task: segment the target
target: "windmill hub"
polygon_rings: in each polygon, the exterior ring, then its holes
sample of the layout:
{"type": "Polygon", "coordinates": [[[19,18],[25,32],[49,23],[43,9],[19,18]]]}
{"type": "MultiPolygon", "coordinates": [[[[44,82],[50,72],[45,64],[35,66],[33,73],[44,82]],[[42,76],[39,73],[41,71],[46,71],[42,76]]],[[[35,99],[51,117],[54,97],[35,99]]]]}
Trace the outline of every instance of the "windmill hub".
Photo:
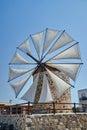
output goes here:
{"type": "Polygon", "coordinates": [[[45,67],[45,63],[43,63],[41,61],[39,62],[38,63],[38,67],[41,69],[39,70],[46,71],[45,67]]]}

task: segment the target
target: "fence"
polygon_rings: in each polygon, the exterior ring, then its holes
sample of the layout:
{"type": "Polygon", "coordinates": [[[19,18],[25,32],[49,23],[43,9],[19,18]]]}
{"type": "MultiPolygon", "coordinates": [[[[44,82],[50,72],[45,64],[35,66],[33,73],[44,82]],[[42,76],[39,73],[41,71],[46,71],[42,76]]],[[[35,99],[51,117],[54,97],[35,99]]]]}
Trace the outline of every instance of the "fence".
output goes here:
{"type": "Polygon", "coordinates": [[[54,102],[48,103],[39,103],[37,104],[30,102],[26,103],[25,103],[13,105],[6,106],[4,105],[0,105],[0,114],[38,114],[51,113],[55,113],[53,114],[57,113],[61,113],[68,112],[66,113],[72,112],[76,113],[77,112],[87,112],[87,104],[73,103],[58,103],[54,102]]]}

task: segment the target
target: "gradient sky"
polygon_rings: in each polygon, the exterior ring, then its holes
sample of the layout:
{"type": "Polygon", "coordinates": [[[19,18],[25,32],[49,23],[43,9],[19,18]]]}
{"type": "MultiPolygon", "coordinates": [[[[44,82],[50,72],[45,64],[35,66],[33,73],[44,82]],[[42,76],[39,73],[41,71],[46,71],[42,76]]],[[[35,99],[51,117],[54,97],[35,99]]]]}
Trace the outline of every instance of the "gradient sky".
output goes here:
{"type": "Polygon", "coordinates": [[[74,87],[71,91],[72,97],[72,102],[78,102],[78,90],[87,88],[87,0],[0,0],[0,102],[7,102],[11,99],[14,103],[18,103],[21,101],[15,98],[13,91],[11,87],[8,82],[9,66],[8,64],[12,58],[16,50],[16,47],[22,43],[30,34],[36,33],[45,29],[46,28],[54,29],[59,30],[63,30],[65,29],[67,33],[75,39],[75,40],[79,42],[80,51],[82,60],[83,62],[83,66],[82,66],[79,74],[75,84],[75,89],[74,87]]]}

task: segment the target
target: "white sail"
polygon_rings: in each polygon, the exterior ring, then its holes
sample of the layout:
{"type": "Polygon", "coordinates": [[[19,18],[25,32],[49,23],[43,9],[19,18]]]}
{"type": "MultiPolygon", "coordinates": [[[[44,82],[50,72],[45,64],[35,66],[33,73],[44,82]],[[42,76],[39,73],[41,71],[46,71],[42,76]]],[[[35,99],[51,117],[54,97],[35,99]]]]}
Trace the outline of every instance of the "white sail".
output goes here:
{"type": "Polygon", "coordinates": [[[21,80],[14,83],[10,83],[10,84],[14,90],[15,92],[16,98],[21,91],[26,83],[29,79],[31,75],[29,75],[27,76],[21,80]]]}
{"type": "Polygon", "coordinates": [[[53,101],[52,95],[50,89],[48,81],[46,75],[44,73],[43,82],[42,89],[40,97],[39,102],[48,102],[53,101]]]}
{"type": "Polygon", "coordinates": [[[70,59],[71,58],[76,59],[80,59],[80,55],[78,49],[78,43],[75,44],[62,52],[55,56],[56,57],[51,58],[52,60],[65,59],[70,59]]]}
{"type": "Polygon", "coordinates": [[[62,95],[65,91],[71,87],[72,86],[61,79],[49,70],[47,68],[47,71],[51,78],[54,84],[55,90],[56,88],[56,93],[58,97],[62,96],[62,95]]]}
{"type": "Polygon", "coordinates": [[[9,74],[10,72],[9,77],[9,78],[8,82],[20,76],[21,76],[26,73],[32,70],[28,69],[21,69],[9,68],[9,74]]]}
{"type": "Polygon", "coordinates": [[[21,98],[22,99],[27,101],[34,102],[36,91],[38,83],[39,77],[39,73],[38,73],[33,83],[27,91],[21,98]]]}
{"type": "Polygon", "coordinates": [[[75,81],[76,76],[79,68],[80,66],[79,62],[78,64],[63,64],[65,63],[59,64],[60,63],[56,64],[58,63],[54,64],[56,63],[51,63],[49,64],[48,62],[48,65],[57,69],[64,73],[73,80],[75,81]]]}
{"type": "Polygon", "coordinates": [[[13,58],[10,63],[11,64],[29,64],[29,61],[28,61],[22,57],[19,53],[16,52],[13,58]]]}
{"type": "Polygon", "coordinates": [[[54,44],[52,48],[50,49],[49,53],[53,53],[51,52],[55,51],[68,43],[73,41],[73,39],[64,31],[62,34],[57,40],[54,44]]]}
{"type": "Polygon", "coordinates": [[[31,36],[33,43],[39,57],[40,59],[40,55],[41,45],[42,40],[43,32],[42,32],[32,35],[31,36]]]}
{"type": "Polygon", "coordinates": [[[52,42],[56,37],[59,33],[59,31],[54,30],[46,29],[46,33],[45,36],[46,34],[45,39],[43,49],[43,54],[45,52],[52,42]]]}
{"type": "Polygon", "coordinates": [[[30,43],[28,38],[26,41],[25,41],[19,46],[17,48],[22,51],[26,53],[27,53],[31,54],[30,47],[30,43]]]}

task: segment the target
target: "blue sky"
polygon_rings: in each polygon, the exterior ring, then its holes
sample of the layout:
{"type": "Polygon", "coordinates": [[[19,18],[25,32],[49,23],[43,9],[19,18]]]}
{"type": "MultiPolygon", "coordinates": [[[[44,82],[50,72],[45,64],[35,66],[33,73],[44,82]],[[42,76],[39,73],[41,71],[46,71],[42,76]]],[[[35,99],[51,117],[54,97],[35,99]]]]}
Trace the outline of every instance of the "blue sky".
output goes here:
{"type": "Polygon", "coordinates": [[[78,102],[78,93],[77,93],[79,89],[83,89],[87,88],[87,50],[86,52],[87,44],[87,0],[0,0],[0,102],[8,102],[11,98],[14,102],[18,103],[19,100],[15,99],[13,91],[8,82],[9,66],[8,64],[12,58],[17,46],[21,44],[29,35],[43,30],[46,28],[49,28],[59,30],[63,30],[65,29],[67,33],[75,39],[75,40],[79,42],[80,51],[82,60],[83,61],[83,65],[81,69],[75,84],[75,89],[74,87],[71,91],[72,95],[72,102],[78,102]]]}

